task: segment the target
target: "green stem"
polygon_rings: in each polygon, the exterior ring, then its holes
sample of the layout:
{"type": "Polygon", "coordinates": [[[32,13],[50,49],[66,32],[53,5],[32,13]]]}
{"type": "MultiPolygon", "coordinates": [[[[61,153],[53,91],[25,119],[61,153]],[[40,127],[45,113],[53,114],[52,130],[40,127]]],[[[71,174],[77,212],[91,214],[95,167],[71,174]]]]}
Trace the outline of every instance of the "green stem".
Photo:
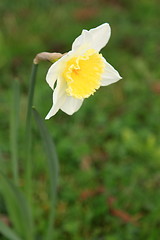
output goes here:
{"type": "Polygon", "coordinates": [[[34,91],[35,87],[38,64],[33,64],[32,69],[30,81],[29,86],[28,104],[27,112],[26,125],[26,160],[25,177],[25,181],[26,193],[29,201],[31,202],[32,188],[32,167],[31,150],[31,145],[32,147],[31,140],[31,125],[32,109],[33,103],[34,91]]]}
{"type": "Polygon", "coordinates": [[[18,132],[19,114],[19,109],[20,95],[20,91],[19,84],[17,80],[16,79],[13,83],[13,91],[12,100],[11,113],[10,130],[10,136],[11,148],[12,166],[12,171],[14,182],[17,186],[19,183],[19,177],[18,160],[18,132]]]}

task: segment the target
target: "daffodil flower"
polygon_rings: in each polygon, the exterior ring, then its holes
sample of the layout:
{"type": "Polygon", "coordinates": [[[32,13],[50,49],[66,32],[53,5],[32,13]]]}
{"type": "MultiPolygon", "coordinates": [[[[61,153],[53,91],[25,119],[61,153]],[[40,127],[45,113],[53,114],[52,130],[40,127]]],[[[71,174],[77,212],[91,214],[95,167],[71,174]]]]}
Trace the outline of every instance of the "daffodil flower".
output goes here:
{"type": "Polygon", "coordinates": [[[107,43],[110,37],[111,33],[110,27],[108,23],[105,23],[97,27],[89,30],[83,30],[80,36],[76,38],[72,45],[72,50],[63,56],[51,66],[47,73],[46,80],[49,85],[53,90],[53,104],[49,112],[45,118],[48,119],[57,113],[59,109],[68,114],[71,115],[76,112],[80,108],[82,104],[84,99],[92,95],[102,86],[106,86],[115,82],[116,82],[122,78],[117,71],[109,64],[99,52],[107,43]]]}

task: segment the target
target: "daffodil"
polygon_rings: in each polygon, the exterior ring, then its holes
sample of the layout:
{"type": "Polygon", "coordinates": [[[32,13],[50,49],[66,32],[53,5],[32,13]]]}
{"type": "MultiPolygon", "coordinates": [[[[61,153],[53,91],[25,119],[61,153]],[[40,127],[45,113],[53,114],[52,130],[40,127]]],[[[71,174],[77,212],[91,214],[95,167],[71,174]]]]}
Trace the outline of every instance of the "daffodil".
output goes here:
{"type": "Polygon", "coordinates": [[[71,115],[77,111],[81,106],[85,98],[87,98],[92,95],[102,86],[106,86],[115,82],[116,82],[122,78],[117,71],[109,64],[99,52],[107,43],[110,37],[111,33],[110,27],[108,23],[105,23],[97,27],[89,30],[83,30],[80,36],[76,38],[72,45],[72,50],[63,56],[51,66],[47,73],[46,80],[49,85],[53,90],[53,104],[49,112],[45,118],[48,119],[57,113],[59,109],[68,114],[71,115]]]}

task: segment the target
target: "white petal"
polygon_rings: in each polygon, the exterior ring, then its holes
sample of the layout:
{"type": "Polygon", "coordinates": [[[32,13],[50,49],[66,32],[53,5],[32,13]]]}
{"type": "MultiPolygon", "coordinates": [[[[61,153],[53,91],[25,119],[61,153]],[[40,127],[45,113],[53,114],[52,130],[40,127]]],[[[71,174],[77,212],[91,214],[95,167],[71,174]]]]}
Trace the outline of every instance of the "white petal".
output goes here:
{"type": "Polygon", "coordinates": [[[48,119],[57,113],[58,111],[64,103],[66,99],[67,95],[66,94],[66,84],[62,78],[61,78],[57,80],[57,85],[53,93],[53,104],[50,110],[45,119],[48,119]]]}
{"type": "Polygon", "coordinates": [[[99,52],[107,43],[109,39],[111,34],[111,30],[109,24],[107,23],[105,23],[95,28],[88,30],[90,31],[84,30],[83,30],[80,36],[76,38],[72,45],[72,50],[76,50],[82,46],[86,46],[85,47],[94,49],[99,52]]]}
{"type": "Polygon", "coordinates": [[[119,74],[117,70],[116,70],[103,58],[105,65],[105,70],[102,76],[101,85],[102,86],[106,86],[118,81],[119,80],[123,78],[119,75],[119,74]]]}
{"type": "Polygon", "coordinates": [[[61,110],[69,115],[71,115],[77,111],[78,111],[81,106],[83,102],[83,100],[74,98],[75,97],[68,96],[67,97],[64,103],[61,107],[61,110]]]}
{"type": "Polygon", "coordinates": [[[98,51],[98,52],[108,43],[111,33],[111,29],[108,23],[105,23],[101,25],[96,28],[94,28],[89,31],[92,35],[93,42],[92,44],[92,48],[98,51]]]}
{"type": "Polygon", "coordinates": [[[53,90],[54,86],[54,85],[56,81],[57,80],[59,75],[62,71],[63,67],[67,57],[68,57],[68,54],[66,54],[53,64],[52,64],[47,73],[46,80],[49,85],[53,90]]]}
{"type": "Polygon", "coordinates": [[[84,29],[81,34],[81,35],[76,38],[72,45],[72,49],[73,51],[76,50],[82,46],[83,46],[87,45],[86,46],[90,45],[90,44],[92,41],[92,37],[88,30],[86,30],[84,29]]]}
{"type": "Polygon", "coordinates": [[[50,87],[53,89],[55,83],[58,77],[59,63],[59,61],[55,62],[54,64],[52,64],[47,73],[46,80],[50,87]]]}

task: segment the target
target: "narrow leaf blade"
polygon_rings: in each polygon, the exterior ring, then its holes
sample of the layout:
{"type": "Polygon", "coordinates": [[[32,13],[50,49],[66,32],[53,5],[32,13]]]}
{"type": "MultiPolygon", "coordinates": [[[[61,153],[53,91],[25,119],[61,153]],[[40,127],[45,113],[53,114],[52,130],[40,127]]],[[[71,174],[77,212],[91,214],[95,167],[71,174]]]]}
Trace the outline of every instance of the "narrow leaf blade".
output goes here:
{"type": "Polygon", "coordinates": [[[19,234],[19,235],[23,236],[23,239],[28,240],[32,240],[33,238],[33,228],[31,212],[25,197],[18,187],[11,182],[10,181],[4,174],[0,172],[1,180],[1,187],[0,189],[3,197],[6,203],[6,206],[9,214],[11,218],[13,224],[16,230],[19,234]],[[28,230],[29,228],[29,232],[28,230]]]}
{"type": "Polygon", "coordinates": [[[19,116],[19,112],[20,92],[20,88],[19,84],[17,80],[16,80],[14,81],[13,82],[12,100],[11,106],[11,110],[10,127],[10,137],[11,149],[12,165],[12,169],[14,182],[17,186],[19,182],[19,177],[18,160],[18,134],[19,116]]]}
{"type": "Polygon", "coordinates": [[[22,239],[18,237],[16,233],[9,227],[1,221],[0,222],[0,230],[1,234],[7,238],[9,240],[22,240],[22,239]]]}
{"type": "Polygon", "coordinates": [[[39,129],[45,151],[47,156],[48,162],[48,167],[50,183],[50,194],[51,206],[49,220],[48,227],[46,235],[44,239],[47,240],[49,240],[53,234],[53,227],[55,211],[55,206],[57,190],[58,181],[59,167],[58,162],[58,158],[56,153],[55,146],[49,133],[44,123],[44,121],[40,116],[38,112],[34,109],[33,108],[34,117],[36,122],[39,129]]]}

